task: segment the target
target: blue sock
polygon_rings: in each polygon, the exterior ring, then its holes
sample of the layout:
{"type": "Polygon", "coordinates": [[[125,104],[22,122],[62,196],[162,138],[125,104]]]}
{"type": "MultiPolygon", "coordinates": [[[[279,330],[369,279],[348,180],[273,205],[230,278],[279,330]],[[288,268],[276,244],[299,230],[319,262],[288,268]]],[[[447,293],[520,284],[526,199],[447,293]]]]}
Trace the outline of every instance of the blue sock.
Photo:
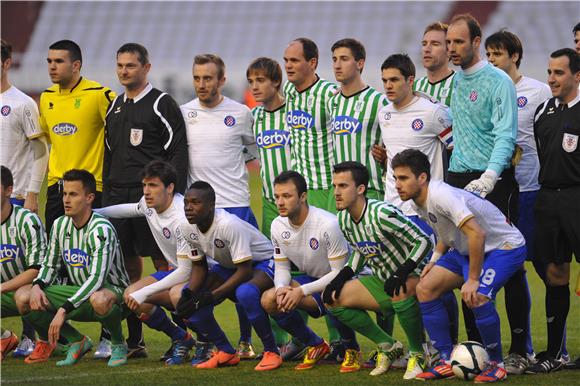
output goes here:
{"type": "Polygon", "coordinates": [[[219,350],[232,354],[237,352],[229,342],[225,334],[218,324],[213,314],[213,305],[209,305],[201,308],[188,318],[188,322],[194,325],[195,330],[201,335],[204,341],[214,343],[219,350]]]}
{"type": "Polygon", "coordinates": [[[154,310],[151,314],[146,316],[141,319],[147,326],[153,329],[163,332],[173,340],[173,341],[186,339],[187,332],[178,326],[171,320],[169,318],[165,312],[161,307],[155,306],[154,310]]]}
{"type": "Polygon", "coordinates": [[[477,326],[483,341],[485,347],[489,355],[491,361],[495,361],[499,363],[503,362],[501,342],[500,321],[499,316],[492,301],[488,301],[486,304],[472,309],[475,316],[477,326]]]}
{"type": "Polygon", "coordinates": [[[449,317],[447,312],[441,299],[436,299],[428,302],[421,302],[420,305],[424,325],[434,346],[440,353],[442,359],[449,360],[453,346],[449,330],[449,317]]]}
{"type": "Polygon", "coordinates": [[[251,343],[252,330],[252,326],[247,314],[242,305],[236,302],[235,305],[238,317],[240,334],[240,341],[251,343]]]}
{"type": "Polygon", "coordinates": [[[457,345],[458,339],[459,319],[458,304],[455,296],[453,291],[449,291],[441,296],[440,298],[443,303],[448,315],[449,321],[450,322],[449,327],[452,343],[457,345]]]}
{"type": "Polygon", "coordinates": [[[321,344],[324,340],[314,333],[304,322],[298,311],[295,310],[289,313],[282,313],[272,316],[281,328],[282,328],[298,339],[299,341],[308,346],[315,346],[321,344]]]}
{"type": "Polygon", "coordinates": [[[346,349],[353,349],[359,351],[360,347],[357,341],[356,337],[356,333],[352,329],[341,322],[333,315],[331,313],[327,313],[326,315],[332,324],[339,332],[341,338],[341,342],[346,349]]]}
{"type": "Polygon", "coordinates": [[[260,338],[264,347],[264,351],[270,352],[279,353],[272,330],[268,316],[261,307],[261,292],[257,286],[252,283],[245,282],[236,289],[236,297],[245,311],[257,334],[260,338]]]}

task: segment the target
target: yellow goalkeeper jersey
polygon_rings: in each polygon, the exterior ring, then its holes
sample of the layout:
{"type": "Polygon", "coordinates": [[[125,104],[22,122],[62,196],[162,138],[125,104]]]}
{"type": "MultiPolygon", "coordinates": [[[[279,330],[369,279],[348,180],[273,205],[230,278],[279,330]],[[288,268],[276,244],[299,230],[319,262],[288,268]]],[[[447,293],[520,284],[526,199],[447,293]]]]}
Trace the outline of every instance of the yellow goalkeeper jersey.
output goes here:
{"type": "Polygon", "coordinates": [[[68,89],[62,89],[56,84],[44,91],[40,97],[40,121],[42,128],[48,135],[51,145],[48,169],[48,185],[50,186],[58,182],[66,171],[73,169],[84,169],[92,173],[96,179],[98,191],[102,191],[102,175],[104,151],[104,122],[108,106],[115,97],[115,93],[110,89],[88,79],[81,78],[75,87],[68,89]]]}

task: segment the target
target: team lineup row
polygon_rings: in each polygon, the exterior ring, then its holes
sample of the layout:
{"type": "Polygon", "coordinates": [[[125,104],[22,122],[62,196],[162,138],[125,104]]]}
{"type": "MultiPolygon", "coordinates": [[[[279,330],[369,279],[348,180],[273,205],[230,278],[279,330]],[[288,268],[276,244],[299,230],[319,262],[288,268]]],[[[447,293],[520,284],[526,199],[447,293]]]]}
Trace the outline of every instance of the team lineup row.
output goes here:
{"type": "MultiPolygon", "coordinates": [[[[522,50],[518,37],[504,30],[489,37],[485,42],[488,58],[505,73],[480,59],[481,28],[470,15],[457,15],[449,27],[439,22],[426,27],[423,42],[423,61],[429,76],[416,82],[414,65],[406,55],[396,54],[386,59],[381,68],[386,97],[366,85],[361,76],[365,57],[364,46],[354,39],[339,40],[332,48],[335,76],[341,88],[316,76],[318,49],[312,40],[301,38],[290,43],[284,54],[287,79],[282,95],[282,71],[274,59],[258,58],[248,67],[247,78],[254,97],[264,105],[251,111],[221,94],[226,67],[216,55],[199,55],[194,60],[193,77],[197,98],[179,108],[170,97],[146,83],[150,66],[145,48],[135,43],[126,44],[117,52],[117,72],[126,92],[116,98],[112,91],[80,76],[80,48],[70,41],[57,42],[49,48],[49,74],[55,85],[40,96],[40,127],[26,107],[19,118],[15,106],[2,106],[3,117],[18,119],[26,128],[9,146],[15,149],[29,146],[35,173],[42,161],[48,135],[51,143],[46,224],[51,236],[46,260],[2,265],[2,296],[12,293],[13,312],[24,315],[42,338],[26,361],[46,360],[60,336],[70,343],[63,365],[72,364],[91,347],[91,342],[63,321],[86,316],[101,321],[113,344],[109,365],[123,364],[130,353],[144,352],[138,319],[170,336],[174,344],[166,363],[184,363],[194,342],[185,325],[197,333],[197,340],[218,346],[212,357],[195,358],[198,368],[237,364],[239,357],[213,318],[212,306],[229,297],[237,300],[242,339],[252,325],[264,343],[265,352],[256,370],[268,370],[281,366],[282,357],[267,315],[308,349],[298,369],[310,368],[330,351],[329,344],[306,327],[296,307],[315,317],[325,314],[343,350],[341,372],[357,371],[361,365],[355,330],[378,344],[374,375],[385,372],[402,354],[402,344],[392,338],[392,317],[397,313],[407,337],[410,352],[405,378],[439,379],[451,376],[449,356],[457,335],[457,309],[451,289],[461,287],[468,337],[485,345],[492,360],[475,382],[493,382],[505,379],[507,370],[513,373],[554,371],[561,368],[569,299],[569,263],[573,252],[580,256],[575,197],[580,187],[578,137],[578,53],[566,48],[552,53],[548,70],[552,99],[546,86],[518,73],[522,50]],[[527,356],[533,352],[528,328],[530,303],[523,261],[535,249],[535,266],[546,284],[555,322],[548,325],[548,348],[531,366],[527,356]],[[263,233],[272,239],[273,245],[260,234],[250,207],[243,151],[256,145],[263,184],[263,233]],[[505,283],[506,297],[517,299],[508,306],[513,344],[504,365],[499,334],[499,318],[491,300],[505,283]],[[145,217],[113,220],[122,250],[101,251],[116,232],[95,226],[94,237],[83,235],[92,220],[109,223],[90,211],[91,204],[107,206],[100,213],[112,217],[145,217]],[[195,181],[185,195],[185,221],[178,228],[160,225],[188,182],[195,181]],[[442,360],[428,370],[423,345],[423,322],[442,360]],[[139,256],[153,256],[158,273],[144,279],[139,256]],[[120,328],[123,302],[130,308],[128,349],[120,328]],[[322,220],[339,210],[338,222],[305,226],[311,217],[322,220]],[[61,266],[67,269],[68,286],[52,286],[61,266]],[[73,214],[77,197],[85,197],[83,216],[73,214]],[[160,308],[177,309],[176,325],[160,308]],[[380,327],[361,309],[380,313],[380,327]],[[304,275],[291,278],[289,261],[304,275]],[[456,73],[448,67],[448,60],[464,70],[456,73]],[[542,240],[532,240],[535,223],[542,240]],[[165,196],[164,204],[156,208],[156,197],[165,196]],[[352,280],[366,265],[371,271],[352,280]],[[148,163],[160,158],[174,165],[162,164],[148,163]],[[432,252],[434,232],[438,243],[432,252]],[[7,279],[4,272],[17,272],[7,279]]],[[[8,195],[35,210],[33,177],[22,179],[18,167],[26,157],[12,158],[16,184],[8,195]]],[[[9,201],[2,213],[4,238],[18,233],[3,224],[16,213],[9,201]]],[[[15,87],[4,89],[8,66],[3,43],[3,97],[15,87]]],[[[4,336],[15,346],[14,334],[4,336]]],[[[15,251],[23,260],[25,248],[15,251]]]]}

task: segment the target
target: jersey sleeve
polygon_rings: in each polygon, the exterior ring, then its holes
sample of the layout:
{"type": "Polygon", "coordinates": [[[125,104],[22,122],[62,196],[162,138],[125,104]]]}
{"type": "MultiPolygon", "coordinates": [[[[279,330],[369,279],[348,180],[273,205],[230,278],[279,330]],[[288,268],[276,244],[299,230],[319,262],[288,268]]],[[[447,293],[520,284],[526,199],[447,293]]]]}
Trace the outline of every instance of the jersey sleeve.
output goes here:
{"type": "Polygon", "coordinates": [[[46,96],[45,92],[40,95],[39,107],[40,105],[39,112],[39,124],[41,129],[47,136],[49,139],[49,129],[46,120],[43,107],[45,103],[46,96]]]}
{"type": "MultiPolygon", "coordinates": [[[[453,189],[448,189],[444,186],[429,191],[430,199],[431,201],[435,202],[435,211],[439,214],[449,219],[456,227],[460,228],[465,222],[474,217],[474,215],[467,206],[464,198],[460,195],[454,194],[453,189]]],[[[474,197],[478,198],[475,194],[474,197]]]]}
{"type": "Polygon", "coordinates": [[[40,268],[46,253],[47,244],[46,239],[46,234],[40,218],[34,213],[30,212],[26,216],[21,228],[21,239],[24,240],[24,251],[26,259],[27,268],[40,268]]]}
{"type": "Polygon", "coordinates": [[[349,258],[346,264],[346,266],[348,266],[352,269],[355,274],[360,272],[364,268],[366,260],[364,256],[360,252],[352,243],[351,245],[353,248],[353,252],[349,258]]]}
{"type": "Polygon", "coordinates": [[[181,224],[176,228],[177,250],[177,258],[184,257],[188,258],[193,261],[199,261],[204,258],[204,254],[202,250],[198,244],[193,241],[187,240],[187,234],[186,224],[181,224]]]}
{"type": "Polygon", "coordinates": [[[450,114],[450,109],[446,106],[442,104],[438,104],[437,108],[434,110],[433,119],[433,125],[435,133],[440,141],[449,149],[453,147],[452,124],[452,118],[450,114]]]}
{"type": "Polygon", "coordinates": [[[348,244],[339,226],[338,221],[333,221],[323,232],[323,238],[325,242],[328,254],[328,258],[330,261],[344,258],[349,253],[349,249],[348,244]]]}
{"type": "Polygon", "coordinates": [[[128,204],[122,204],[114,205],[106,207],[93,209],[93,211],[108,218],[134,218],[146,216],[140,207],[141,203],[130,203],[128,204]]]}
{"type": "Polygon", "coordinates": [[[256,142],[253,129],[254,122],[254,118],[249,108],[244,106],[244,120],[242,130],[242,140],[243,144],[247,147],[252,145],[256,146],[256,142]]]}
{"type": "Polygon", "coordinates": [[[496,87],[492,94],[492,111],[491,122],[493,126],[494,141],[494,145],[487,168],[493,170],[499,176],[509,164],[513,154],[516,138],[518,123],[518,114],[515,88],[511,80],[506,78],[496,84],[496,87]]]}
{"type": "Polygon", "coordinates": [[[22,107],[21,124],[24,130],[24,132],[27,138],[30,139],[36,138],[45,134],[42,129],[40,125],[39,118],[39,111],[37,106],[33,99],[29,99],[22,107]]]}
{"type": "Polygon", "coordinates": [[[274,247],[274,260],[275,264],[274,275],[274,284],[276,289],[281,287],[290,285],[291,280],[291,264],[289,260],[281,247],[280,242],[274,235],[276,233],[272,232],[272,243],[274,247]]]}
{"type": "Polygon", "coordinates": [[[50,232],[50,242],[46,257],[42,262],[39,272],[35,281],[41,281],[45,285],[50,285],[58,275],[62,266],[61,251],[58,236],[59,223],[57,219],[50,232]]]}
{"type": "Polygon", "coordinates": [[[225,237],[229,242],[229,250],[232,262],[235,264],[239,264],[243,262],[252,260],[251,241],[250,235],[245,234],[242,227],[237,226],[236,222],[229,222],[226,227],[223,228],[225,237]]]}

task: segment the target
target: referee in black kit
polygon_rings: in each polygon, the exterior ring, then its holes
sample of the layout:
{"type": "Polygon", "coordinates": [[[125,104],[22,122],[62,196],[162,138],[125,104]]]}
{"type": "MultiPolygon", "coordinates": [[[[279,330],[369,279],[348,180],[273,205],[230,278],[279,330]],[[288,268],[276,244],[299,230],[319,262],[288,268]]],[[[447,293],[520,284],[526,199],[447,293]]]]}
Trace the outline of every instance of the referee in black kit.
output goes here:
{"type": "MultiPolygon", "coordinates": [[[[105,151],[103,173],[103,206],[138,202],[143,195],[141,172],[150,161],[157,159],[171,163],[177,171],[177,184],[175,191],[182,194],[185,190],[188,167],[187,144],[184,121],[178,105],[169,95],[151,86],[146,79],[151,66],[146,48],[136,43],[126,43],[117,52],[117,73],[120,83],[124,86],[125,92],[116,98],[107,112],[105,128],[105,151]]],[[[143,271],[143,264],[140,256],[152,256],[156,270],[167,270],[167,263],[153,238],[145,218],[112,220],[118,232],[126,267],[132,283],[140,279],[143,271]]],[[[129,358],[147,356],[142,337],[142,324],[134,313],[128,317],[129,337],[127,341],[129,348],[129,358]]]]}
{"type": "Polygon", "coordinates": [[[578,90],[580,82],[580,56],[573,49],[565,48],[552,53],[549,60],[548,81],[553,97],[539,106],[535,116],[534,131],[540,164],[539,181],[541,188],[538,194],[535,208],[536,224],[536,257],[546,264],[546,273],[544,281],[546,288],[546,309],[548,340],[547,351],[537,354],[538,362],[527,369],[525,373],[545,373],[558,370],[562,365],[560,360],[562,342],[565,337],[566,321],[570,306],[570,293],[569,288],[570,264],[573,253],[580,263],[580,96],[578,90]]]}

